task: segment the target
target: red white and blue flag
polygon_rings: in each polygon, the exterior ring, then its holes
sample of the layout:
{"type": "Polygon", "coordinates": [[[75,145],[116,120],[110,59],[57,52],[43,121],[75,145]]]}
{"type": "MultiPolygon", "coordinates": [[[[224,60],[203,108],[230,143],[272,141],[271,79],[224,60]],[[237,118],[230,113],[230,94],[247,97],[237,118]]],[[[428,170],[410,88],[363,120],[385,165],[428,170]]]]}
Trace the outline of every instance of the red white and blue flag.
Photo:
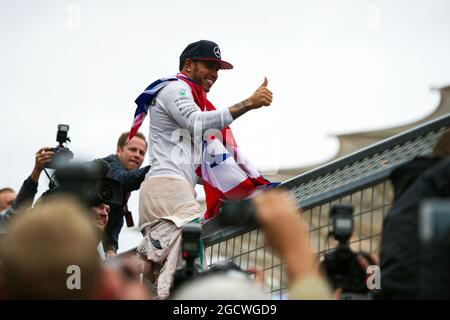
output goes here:
{"type": "Polygon", "coordinates": [[[144,91],[135,101],[137,105],[132,125],[128,137],[128,142],[132,139],[138,131],[144,120],[148,112],[149,107],[153,100],[156,96],[159,91],[163,88],[171,81],[175,81],[179,80],[175,77],[165,77],[167,78],[162,78],[155,81],[147,87],[144,91]]]}
{"type": "Polygon", "coordinates": [[[249,161],[235,144],[229,145],[225,147],[221,140],[213,138],[203,142],[202,157],[201,167],[197,170],[197,174],[203,179],[203,185],[206,196],[206,202],[207,210],[205,214],[206,219],[213,218],[219,211],[222,200],[240,200],[252,196],[256,190],[266,189],[278,185],[278,183],[272,183],[263,177],[249,161]]]}

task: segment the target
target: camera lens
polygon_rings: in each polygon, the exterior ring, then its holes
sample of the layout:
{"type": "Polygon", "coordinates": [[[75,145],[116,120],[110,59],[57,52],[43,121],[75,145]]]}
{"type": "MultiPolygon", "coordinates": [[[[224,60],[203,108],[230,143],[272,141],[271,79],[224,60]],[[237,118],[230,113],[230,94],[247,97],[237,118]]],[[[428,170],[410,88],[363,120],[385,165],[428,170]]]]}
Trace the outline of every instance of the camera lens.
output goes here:
{"type": "Polygon", "coordinates": [[[105,200],[108,200],[112,198],[113,196],[113,191],[111,187],[112,186],[107,185],[103,185],[100,191],[99,192],[101,198],[105,200]]]}
{"type": "Polygon", "coordinates": [[[123,194],[121,186],[119,181],[106,177],[97,177],[97,181],[95,187],[95,191],[94,193],[100,203],[105,203],[109,205],[123,205],[123,194]]]}

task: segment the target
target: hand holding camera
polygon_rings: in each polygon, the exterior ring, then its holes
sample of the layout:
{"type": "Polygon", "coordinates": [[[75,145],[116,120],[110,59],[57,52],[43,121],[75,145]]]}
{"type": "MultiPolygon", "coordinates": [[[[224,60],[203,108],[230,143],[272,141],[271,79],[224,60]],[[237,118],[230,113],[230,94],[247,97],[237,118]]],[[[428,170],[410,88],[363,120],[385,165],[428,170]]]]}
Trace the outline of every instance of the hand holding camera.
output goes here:
{"type": "Polygon", "coordinates": [[[50,147],[44,147],[40,149],[36,152],[35,159],[35,165],[32,172],[31,176],[32,180],[36,183],[38,183],[39,178],[42,171],[45,167],[52,159],[54,153],[50,147]]]}
{"type": "Polygon", "coordinates": [[[73,154],[64,144],[71,140],[67,135],[69,129],[69,125],[59,124],[56,139],[59,144],[56,148],[49,148],[47,147],[40,149],[36,155],[35,175],[39,178],[40,170],[47,168],[56,169],[54,173],[55,182],[49,175],[50,182],[49,189],[41,197],[57,196],[61,194],[69,194],[76,197],[83,204],[90,208],[101,204],[112,205],[122,205],[123,201],[123,192],[119,181],[107,177],[109,170],[108,164],[103,159],[97,159],[90,162],[80,163],[69,163],[73,156],[73,154]]]}

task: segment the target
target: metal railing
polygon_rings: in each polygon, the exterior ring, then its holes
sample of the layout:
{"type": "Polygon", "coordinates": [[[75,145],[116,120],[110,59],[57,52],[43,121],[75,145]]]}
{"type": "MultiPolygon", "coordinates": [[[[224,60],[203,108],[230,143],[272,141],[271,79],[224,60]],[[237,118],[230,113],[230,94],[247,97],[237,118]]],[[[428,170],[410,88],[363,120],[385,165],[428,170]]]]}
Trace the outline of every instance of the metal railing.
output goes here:
{"type": "MultiPolygon", "coordinates": [[[[303,211],[303,218],[309,223],[311,244],[319,258],[336,246],[334,240],[327,237],[330,228],[328,213],[331,206],[336,203],[351,203],[354,207],[354,232],[350,242],[352,249],[372,253],[378,253],[382,229],[382,222],[392,203],[393,194],[389,176],[393,169],[417,156],[430,154],[436,141],[444,129],[450,126],[450,114],[368,147],[287,181],[282,184],[296,200],[298,205],[303,211]]],[[[253,226],[234,228],[219,228],[215,218],[204,224],[203,239],[209,266],[224,260],[233,261],[243,269],[251,269],[260,270],[263,274],[265,291],[270,299],[285,299],[287,291],[284,262],[272,252],[265,242],[263,233],[253,226]]]]}

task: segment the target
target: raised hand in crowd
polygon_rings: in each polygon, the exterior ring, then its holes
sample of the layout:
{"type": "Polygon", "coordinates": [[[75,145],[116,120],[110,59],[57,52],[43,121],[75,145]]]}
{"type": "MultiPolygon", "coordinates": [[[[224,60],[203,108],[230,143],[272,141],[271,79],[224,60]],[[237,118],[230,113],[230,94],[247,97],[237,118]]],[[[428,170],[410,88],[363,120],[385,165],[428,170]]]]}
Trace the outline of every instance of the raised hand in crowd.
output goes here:
{"type": "Polygon", "coordinates": [[[315,256],[309,242],[308,231],[308,227],[294,201],[286,191],[271,190],[263,193],[254,199],[257,210],[257,217],[269,245],[284,258],[289,281],[289,299],[333,299],[331,289],[328,283],[319,272],[315,256]]]}
{"type": "Polygon", "coordinates": [[[313,273],[318,273],[318,270],[315,257],[309,245],[308,232],[308,228],[301,216],[299,210],[294,202],[286,192],[275,190],[260,194],[254,201],[258,212],[257,216],[269,245],[278,253],[286,259],[286,262],[288,275],[291,280],[306,274],[313,273]]]}

